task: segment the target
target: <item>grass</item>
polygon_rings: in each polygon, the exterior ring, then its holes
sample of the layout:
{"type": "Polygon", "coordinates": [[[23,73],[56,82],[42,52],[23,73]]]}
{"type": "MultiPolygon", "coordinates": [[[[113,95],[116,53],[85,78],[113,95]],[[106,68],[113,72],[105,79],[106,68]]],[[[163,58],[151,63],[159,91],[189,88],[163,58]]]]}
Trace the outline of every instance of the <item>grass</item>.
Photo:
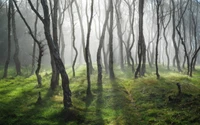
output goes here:
{"type": "Polygon", "coordinates": [[[87,84],[85,66],[81,66],[76,68],[76,78],[71,78],[72,74],[71,69],[67,69],[70,77],[70,86],[72,93],[72,97],[73,107],[70,108],[68,112],[63,110],[62,97],[62,89],[60,85],[55,91],[49,90],[51,76],[50,72],[46,71],[42,73],[43,79],[43,84],[41,88],[37,88],[36,76],[27,77],[23,76],[12,77],[15,71],[10,68],[9,72],[11,75],[9,78],[0,80],[0,125],[80,125],[167,125],[171,124],[176,125],[200,125],[200,81],[199,83],[200,75],[200,71],[194,72],[193,79],[183,74],[173,71],[167,71],[164,66],[160,68],[161,79],[157,81],[155,74],[150,71],[151,69],[147,67],[147,74],[144,78],[134,79],[131,71],[121,72],[117,66],[115,70],[116,76],[116,81],[110,81],[108,75],[103,74],[103,84],[99,86],[96,82],[97,78],[97,73],[96,69],[91,76],[92,86],[92,96],[87,98],[86,94],[87,84]],[[178,82],[181,84],[182,92],[181,96],[177,95],[178,91],[176,83],[178,82]],[[41,105],[36,103],[39,91],[43,97],[41,105]],[[168,100],[170,96],[173,100],[168,100]]]}

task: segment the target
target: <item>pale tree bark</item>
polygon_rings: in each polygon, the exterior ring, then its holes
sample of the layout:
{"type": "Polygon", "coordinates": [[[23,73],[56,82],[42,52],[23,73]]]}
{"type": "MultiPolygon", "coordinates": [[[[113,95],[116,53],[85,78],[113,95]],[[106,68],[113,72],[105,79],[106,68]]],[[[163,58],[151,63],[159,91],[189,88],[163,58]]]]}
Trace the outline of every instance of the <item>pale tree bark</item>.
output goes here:
{"type": "Polygon", "coordinates": [[[114,70],[113,65],[114,61],[113,63],[113,26],[114,20],[113,22],[114,11],[113,13],[114,9],[113,4],[113,0],[110,0],[110,5],[111,3],[110,8],[110,20],[109,35],[109,75],[111,80],[114,80],[115,78],[114,70]]]}
{"type": "Polygon", "coordinates": [[[12,0],[9,0],[8,11],[7,15],[8,19],[8,25],[7,23],[8,27],[8,44],[7,48],[8,46],[7,55],[8,53],[4,68],[4,71],[3,78],[6,78],[7,77],[8,67],[9,63],[10,63],[11,49],[11,8],[12,0]]]}

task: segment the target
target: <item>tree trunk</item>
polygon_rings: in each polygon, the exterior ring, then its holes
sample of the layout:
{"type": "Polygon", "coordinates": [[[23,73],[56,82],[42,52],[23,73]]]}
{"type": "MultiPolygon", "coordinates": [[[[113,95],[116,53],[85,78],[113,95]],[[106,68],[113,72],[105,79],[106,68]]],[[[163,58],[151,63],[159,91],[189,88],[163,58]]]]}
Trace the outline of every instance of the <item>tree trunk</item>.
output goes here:
{"type": "Polygon", "coordinates": [[[7,76],[8,66],[10,62],[11,50],[11,10],[12,0],[9,0],[8,15],[7,13],[8,21],[8,46],[7,55],[8,53],[4,68],[4,71],[3,78],[7,78],[7,76]]]}
{"type": "MultiPolygon", "coordinates": [[[[36,54],[36,42],[33,43],[33,47],[32,60],[32,69],[31,74],[32,76],[35,70],[35,66],[36,54]]],[[[38,20],[38,16],[35,17],[34,30],[34,35],[37,40],[37,26],[38,20]]],[[[36,3],[36,11],[38,11],[39,7],[39,0],[37,0],[36,3]]]]}
{"type": "Polygon", "coordinates": [[[109,75],[111,80],[114,80],[115,78],[115,76],[113,66],[113,15],[114,17],[113,13],[114,9],[113,11],[113,0],[110,0],[110,5],[111,3],[110,8],[110,12],[111,10],[110,15],[110,21],[109,36],[109,52],[110,50],[109,55],[109,75]]]}
{"type": "Polygon", "coordinates": [[[51,36],[50,31],[50,25],[49,10],[47,2],[47,0],[41,0],[42,5],[44,13],[44,19],[42,21],[44,25],[45,36],[47,40],[49,48],[51,52],[52,56],[55,61],[56,66],[59,71],[61,75],[62,80],[63,96],[64,96],[63,98],[64,108],[66,109],[70,107],[71,105],[72,107],[71,96],[71,91],[69,87],[69,79],[67,73],[66,73],[64,65],[60,57],[58,48],[57,47],[51,36]]]}
{"type": "Polygon", "coordinates": [[[59,45],[59,46],[61,58],[64,64],[65,64],[65,58],[64,54],[65,50],[65,43],[63,31],[63,24],[65,17],[65,12],[67,8],[66,5],[67,5],[67,1],[65,1],[63,11],[61,11],[61,6],[59,2],[58,8],[59,12],[59,16],[58,20],[59,24],[58,23],[59,27],[59,39],[58,37],[59,41],[58,39],[59,45]]]}
{"type": "Polygon", "coordinates": [[[75,55],[72,66],[73,76],[74,78],[75,76],[75,66],[78,54],[78,51],[75,45],[75,38],[76,40],[75,35],[75,27],[74,20],[73,7],[72,8],[73,3],[71,2],[70,6],[71,18],[72,33],[72,42],[73,48],[75,52],[75,55]]]}
{"type": "Polygon", "coordinates": [[[169,19],[167,23],[166,22],[166,26],[164,23],[165,19],[164,21],[164,14],[163,9],[162,7],[161,12],[163,19],[161,21],[163,29],[163,35],[166,46],[165,47],[165,51],[167,59],[167,69],[170,70],[170,60],[168,50],[168,45],[169,45],[166,34],[166,30],[171,20],[171,10],[170,12],[169,19]]]}
{"type": "Polygon", "coordinates": [[[138,74],[140,76],[144,76],[145,72],[146,55],[146,47],[144,39],[143,30],[143,12],[144,4],[144,0],[140,0],[139,3],[139,32],[138,47],[138,55],[139,63],[135,73],[135,78],[138,78],[138,74]]]}
{"type": "Polygon", "coordinates": [[[160,79],[160,75],[158,69],[158,48],[160,33],[160,18],[159,20],[160,16],[159,18],[159,13],[161,2],[162,1],[156,0],[156,5],[157,3],[156,7],[157,19],[157,33],[156,48],[156,53],[155,58],[156,56],[155,60],[156,72],[157,79],[160,79]]]}
{"type": "Polygon", "coordinates": [[[174,12],[173,10],[172,15],[172,22],[173,28],[172,35],[172,39],[175,51],[175,57],[177,65],[177,68],[180,73],[182,71],[180,66],[180,62],[179,58],[178,53],[179,52],[178,47],[175,40],[175,5],[174,0],[171,0],[174,12]]]}
{"type": "MultiPolygon", "coordinates": [[[[58,9],[58,0],[54,0],[54,4],[52,16],[52,21],[53,37],[53,43],[54,41],[56,46],[58,49],[58,35],[57,20],[58,15],[57,17],[57,15],[58,11],[57,13],[58,9]]],[[[54,58],[52,57],[52,53],[51,55],[51,60],[52,70],[51,85],[51,89],[53,90],[58,86],[59,82],[59,72],[56,66],[56,64],[54,58]]]]}
{"type": "Polygon", "coordinates": [[[16,7],[18,12],[20,16],[24,22],[29,31],[30,34],[34,41],[38,46],[39,50],[38,63],[37,68],[35,72],[37,78],[38,86],[40,87],[42,84],[42,78],[39,73],[40,71],[41,66],[41,62],[44,50],[44,46],[46,45],[42,45],[42,43],[37,40],[36,35],[35,37],[30,27],[21,13],[21,10],[20,12],[18,5],[17,7],[16,1],[13,1],[15,5],[15,7],[16,7]]]}
{"type": "Polygon", "coordinates": [[[122,17],[120,8],[121,6],[121,0],[118,0],[116,3],[115,7],[116,13],[116,17],[117,27],[117,31],[119,42],[119,60],[120,66],[122,71],[124,71],[124,67],[123,52],[123,44],[124,40],[123,42],[123,37],[121,23],[121,15],[122,17]]]}
{"type": "Polygon", "coordinates": [[[90,39],[91,27],[93,19],[93,10],[94,0],[91,0],[91,13],[89,22],[88,26],[88,30],[86,44],[86,49],[85,47],[86,55],[86,59],[87,73],[88,86],[87,89],[87,96],[88,96],[92,95],[91,91],[91,87],[90,74],[90,67],[91,59],[89,55],[89,51],[90,39]]]}
{"type": "Polygon", "coordinates": [[[14,40],[15,46],[15,50],[13,58],[14,60],[16,71],[17,75],[21,75],[21,63],[19,59],[19,46],[16,30],[15,16],[15,12],[14,7],[12,2],[11,6],[12,12],[12,28],[14,40]]]}
{"type": "Polygon", "coordinates": [[[104,22],[102,31],[99,43],[99,45],[97,53],[97,60],[98,72],[98,76],[97,83],[102,84],[102,68],[101,61],[102,63],[101,59],[102,60],[101,52],[104,42],[106,30],[106,27],[108,23],[110,9],[109,9],[111,5],[110,1],[109,4],[109,5],[105,15],[106,15],[105,20],[104,22]]]}

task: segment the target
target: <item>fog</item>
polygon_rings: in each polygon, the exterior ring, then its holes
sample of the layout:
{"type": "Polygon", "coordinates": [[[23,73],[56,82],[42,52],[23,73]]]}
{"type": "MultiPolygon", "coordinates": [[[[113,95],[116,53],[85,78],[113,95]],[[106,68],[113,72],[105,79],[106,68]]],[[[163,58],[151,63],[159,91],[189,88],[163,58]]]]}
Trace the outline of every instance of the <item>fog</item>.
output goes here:
{"type": "MultiPolygon", "coordinates": [[[[119,13],[120,11],[120,19],[123,42],[123,54],[124,62],[126,62],[126,47],[129,41],[129,43],[135,42],[132,51],[132,56],[137,64],[138,59],[137,54],[137,47],[139,32],[138,33],[139,26],[138,21],[139,17],[138,8],[138,0],[135,1],[135,12],[133,12],[133,5],[131,5],[132,9],[131,11],[132,15],[130,15],[128,6],[126,2],[131,3],[131,0],[120,0],[121,3],[119,13]],[[131,35],[130,39],[128,39],[131,26],[134,30],[134,39],[132,35],[131,35]],[[129,18],[133,16],[134,14],[134,22],[132,27],[129,23],[129,18]]],[[[152,0],[146,0],[144,8],[144,18],[143,31],[146,45],[147,49],[147,56],[150,60],[147,61],[153,62],[154,59],[157,29],[156,24],[156,2],[152,0]]],[[[185,33],[185,39],[188,51],[190,50],[190,55],[195,52],[196,48],[199,44],[199,38],[200,38],[199,29],[199,5],[194,1],[190,3],[184,15],[185,24],[184,27],[185,33]],[[198,43],[198,44],[195,44],[195,39],[198,43]],[[194,29],[196,26],[196,32],[194,29]]],[[[105,17],[105,13],[108,5],[108,1],[104,0],[95,0],[94,5],[94,10],[93,21],[91,29],[90,42],[90,51],[93,63],[96,63],[96,57],[97,49],[99,45],[99,41],[101,34],[105,17]]],[[[20,48],[20,58],[22,65],[30,65],[32,58],[32,53],[33,41],[26,27],[16,11],[17,36],[19,40],[20,48]]],[[[68,7],[65,12],[63,26],[63,30],[65,46],[64,56],[65,58],[65,65],[71,65],[73,61],[75,54],[72,45],[72,33],[71,16],[69,8],[69,1],[67,1],[66,7],[68,7]]],[[[160,15],[159,14],[160,20],[163,20],[165,26],[170,19],[168,27],[166,29],[166,35],[169,46],[167,47],[169,53],[170,59],[170,65],[172,65],[174,60],[175,52],[174,46],[172,40],[172,20],[170,16],[170,11],[172,7],[169,0],[165,0],[162,5],[164,16],[160,15]]],[[[77,9],[74,3],[72,6],[73,10],[75,29],[75,45],[78,51],[77,64],[84,64],[83,47],[82,43],[81,30],[77,9]]],[[[1,51],[0,56],[1,60],[0,63],[3,64],[7,54],[6,44],[7,40],[7,30],[6,5],[1,10],[1,17],[0,21],[1,27],[0,34],[1,36],[0,41],[1,51]]],[[[84,28],[85,40],[86,42],[86,36],[88,29],[88,21],[87,16],[90,17],[90,7],[91,1],[85,0],[77,0],[78,5],[80,10],[82,21],[84,28]]],[[[20,9],[31,27],[34,31],[34,23],[36,15],[31,9],[31,8],[26,0],[22,0],[18,2],[20,9]]],[[[114,62],[118,65],[120,61],[120,57],[119,42],[117,25],[116,8],[114,8],[114,20],[113,37],[114,47],[114,62]]],[[[160,64],[167,65],[167,59],[165,49],[166,45],[163,34],[163,28],[161,25],[160,33],[158,55],[158,59],[160,64]]],[[[179,11],[181,6],[183,9],[186,5],[186,0],[182,1],[182,5],[180,5],[180,0],[175,0],[175,15],[176,25],[181,15],[179,11]]],[[[184,50],[181,44],[180,37],[176,34],[175,38],[179,49],[179,54],[180,62],[184,63],[184,50]]],[[[44,33],[44,29],[41,21],[38,21],[38,39],[46,43],[44,33]]],[[[50,59],[49,52],[47,44],[44,55],[42,59],[42,65],[50,64],[50,59]]],[[[109,36],[108,30],[106,30],[104,46],[107,53],[108,50],[109,36]]],[[[65,5],[65,1],[63,0],[59,0],[59,2],[62,12],[65,5]]],[[[43,13],[41,5],[39,7],[39,12],[42,16],[43,13]]],[[[14,48],[12,43],[12,52],[13,54],[14,48]]],[[[182,29],[184,25],[180,25],[180,29],[182,29]]],[[[35,1],[32,1],[35,6],[35,1]]],[[[114,5],[117,3],[114,1],[114,5]]],[[[106,27],[109,28],[109,25],[106,27]]]]}

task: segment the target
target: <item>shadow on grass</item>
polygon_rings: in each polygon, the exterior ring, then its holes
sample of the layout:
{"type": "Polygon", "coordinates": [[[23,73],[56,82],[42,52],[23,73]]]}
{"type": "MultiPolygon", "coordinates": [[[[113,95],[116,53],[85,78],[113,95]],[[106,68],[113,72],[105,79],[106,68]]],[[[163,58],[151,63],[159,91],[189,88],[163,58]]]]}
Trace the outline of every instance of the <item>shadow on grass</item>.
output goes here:
{"type": "Polygon", "coordinates": [[[98,123],[96,124],[100,125],[104,125],[105,124],[102,116],[102,110],[104,102],[103,97],[103,92],[102,94],[103,90],[102,84],[97,84],[97,89],[98,93],[96,103],[96,116],[98,119],[97,118],[98,123]]]}
{"type": "Polygon", "coordinates": [[[119,79],[115,79],[117,80],[111,81],[113,92],[112,90],[113,94],[113,110],[115,110],[115,119],[114,124],[117,125],[125,124],[126,125],[136,125],[140,124],[139,121],[138,116],[136,114],[137,112],[134,106],[127,97],[128,96],[126,91],[125,90],[120,84],[124,84],[122,83],[118,83],[120,82],[124,82],[119,79]]]}

